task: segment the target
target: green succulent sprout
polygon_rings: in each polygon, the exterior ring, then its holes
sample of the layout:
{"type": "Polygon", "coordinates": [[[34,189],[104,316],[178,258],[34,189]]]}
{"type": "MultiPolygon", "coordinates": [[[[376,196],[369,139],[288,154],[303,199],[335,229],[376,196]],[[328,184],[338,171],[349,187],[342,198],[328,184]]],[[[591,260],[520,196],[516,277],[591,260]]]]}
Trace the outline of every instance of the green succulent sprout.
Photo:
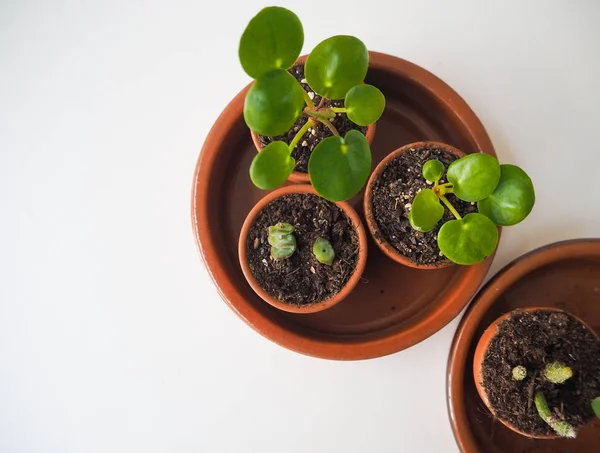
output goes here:
{"type": "Polygon", "coordinates": [[[470,265],[479,263],[494,252],[498,243],[498,225],[507,226],[514,225],[522,221],[530,214],[535,202],[535,193],[532,181],[521,168],[509,164],[500,165],[496,158],[488,154],[476,153],[460,158],[451,163],[447,170],[447,183],[438,183],[444,174],[444,166],[439,160],[430,160],[423,165],[422,173],[424,178],[433,184],[432,188],[419,191],[412,202],[409,220],[413,228],[421,232],[431,231],[440,221],[444,214],[444,205],[455,218],[443,224],[437,236],[437,241],[441,252],[452,262],[463,265],[470,265]],[[446,196],[450,192],[463,201],[477,203],[478,212],[466,214],[463,219],[446,196]]]}
{"type": "Polygon", "coordinates": [[[543,375],[545,379],[555,384],[561,384],[565,382],[573,376],[573,372],[571,368],[559,362],[553,362],[546,365],[543,372],[543,375]]]}
{"type": "Polygon", "coordinates": [[[596,417],[600,419],[600,396],[593,399],[591,405],[596,417]]]}
{"type": "Polygon", "coordinates": [[[512,376],[514,380],[518,381],[522,381],[527,375],[527,370],[524,366],[518,365],[512,369],[512,376]]]}
{"type": "Polygon", "coordinates": [[[287,223],[277,223],[277,224],[269,227],[268,241],[271,246],[271,256],[276,260],[286,259],[293,255],[296,250],[296,246],[297,244],[296,239],[293,233],[295,229],[293,226],[287,223]]]}
{"type": "Polygon", "coordinates": [[[335,253],[333,248],[331,244],[328,240],[321,237],[318,237],[315,241],[313,247],[313,253],[316,258],[320,263],[328,265],[332,265],[333,261],[335,257],[335,253]]]}
{"type": "Polygon", "coordinates": [[[350,120],[360,126],[368,126],[379,119],[385,109],[385,97],[378,88],[364,83],[369,63],[369,55],[365,44],[355,37],[343,35],[333,36],[323,41],[314,48],[307,58],[305,65],[306,82],[314,92],[323,98],[317,106],[302,86],[287,70],[298,60],[304,41],[304,32],[299,17],[283,7],[265,7],[250,21],[241,37],[239,48],[239,58],[244,71],[255,80],[246,95],[243,112],[245,121],[250,129],[263,136],[277,136],[288,132],[303,114],[308,119],[289,144],[282,141],[271,142],[256,155],[249,170],[251,180],[258,188],[269,190],[279,186],[285,182],[295,168],[295,160],[290,154],[307,131],[317,123],[322,123],[334,135],[321,141],[312,152],[307,166],[311,182],[318,194],[331,201],[344,201],[356,195],[367,181],[371,168],[371,151],[366,137],[357,130],[351,130],[342,137],[330,120],[343,112],[350,120]],[[344,106],[337,108],[323,107],[326,100],[344,100],[344,106]]]}
{"type": "Polygon", "coordinates": [[[559,419],[553,414],[548,405],[544,395],[540,390],[535,393],[534,402],[538,413],[543,420],[560,436],[568,438],[575,438],[576,434],[575,429],[568,423],[559,419]]]}

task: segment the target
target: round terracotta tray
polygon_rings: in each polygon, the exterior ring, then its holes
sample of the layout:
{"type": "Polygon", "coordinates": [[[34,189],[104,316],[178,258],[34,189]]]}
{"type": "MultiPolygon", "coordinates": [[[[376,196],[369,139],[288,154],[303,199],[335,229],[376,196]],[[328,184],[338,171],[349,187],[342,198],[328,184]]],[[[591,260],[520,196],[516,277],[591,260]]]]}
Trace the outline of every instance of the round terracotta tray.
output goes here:
{"type": "MultiPolygon", "coordinates": [[[[328,359],[351,360],[372,358],[396,352],[420,342],[440,329],[460,313],[478,289],[490,266],[493,256],[480,265],[469,267],[453,266],[444,269],[423,271],[402,266],[385,257],[369,238],[368,262],[363,278],[351,295],[335,307],[318,313],[297,315],[277,310],[260,299],[245,280],[238,261],[237,251],[238,237],[244,219],[255,203],[267,193],[252,186],[248,173],[249,165],[256,152],[242,116],[243,101],[248,85],[230,103],[217,120],[205,141],[195,171],[192,194],[192,223],[200,253],[221,296],[237,315],[260,334],[284,347],[305,354],[328,359]]],[[[386,110],[378,123],[373,146],[373,168],[386,155],[404,144],[424,140],[447,142],[467,153],[482,152],[495,155],[491,142],[483,126],[471,109],[449,86],[427,71],[404,60],[371,51],[369,70],[366,81],[381,89],[387,98],[386,110]]],[[[364,191],[349,201],[364,220],[362,205],[364,191]]]]}
{"type": "Polygon", "coordinates": [[[597,453],[600,436],[600,420],[596,420],[579,431],[576,440],[535,440],[516,434],[494,419],[477,394],[472,373],[473,354],[479,338],[485,329],[497,318],[513,309],[534,306],[547,306],[560,308],[569,311],[578,316],[594,329],[596,333],[600,333],[600,239],[580,239],[555,243],[530,252],[509,264],[493,277],[477,295],[462,319],[456,332],[449,357],[447,380],[447,397],[449,416],[456,440],[463,453],[503,453],[508,452],[555,453],[597,453]]]}

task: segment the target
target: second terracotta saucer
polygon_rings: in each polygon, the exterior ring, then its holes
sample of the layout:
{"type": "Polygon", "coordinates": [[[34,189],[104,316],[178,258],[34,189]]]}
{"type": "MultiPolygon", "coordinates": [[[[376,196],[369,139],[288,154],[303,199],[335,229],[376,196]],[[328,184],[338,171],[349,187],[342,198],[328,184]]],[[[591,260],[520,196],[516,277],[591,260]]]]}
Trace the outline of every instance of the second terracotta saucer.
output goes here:
{"type": "Polygon", "coordinates": [[[535,306],[557,307],[575,314],[600,334],[600,239],[580,239],[555,243],[535,250],[512,262],[491,279],[477,295],[462,319],[456,332],[449,357],[447,379],[447,397],[449,416],[454,434],[461,451],[467,453],[534,453],[561,453],[568,452],[587,453],[598,452],[598,441],[600,437],[600,420],[596,420],[579,431],[577,438],[573,440],[562,439],[554,440],[531,439],[515,433],[493,418],[478,395],[472,373],[474,352],[481,334],[496,318],[514,309],[535,306]]]}

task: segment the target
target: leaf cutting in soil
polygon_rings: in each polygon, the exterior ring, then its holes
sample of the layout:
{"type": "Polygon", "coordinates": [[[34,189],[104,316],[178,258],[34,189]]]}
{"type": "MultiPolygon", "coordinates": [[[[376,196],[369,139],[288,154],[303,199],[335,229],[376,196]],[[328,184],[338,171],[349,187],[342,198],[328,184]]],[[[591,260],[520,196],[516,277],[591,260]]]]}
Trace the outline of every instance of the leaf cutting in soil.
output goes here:
{"type": "Polygon", "coordinates": [[[242,35],[239,47],[239,57],[243,70],[255,80],[245,97],[243,115],[250,130],[267,137],[279,136],[290,131],[298,119],[304,116],[307,120],[289,143],[279,140],[273,141],[256,155],[250,167],[250,179],[260,189],[272,189],[284,183],[294,170],[296,163],[292,153],[304,135],[319,123],[334,135],[319,142],[311,153],[308,164],[308,174],[315,190],[324,198],[331,201],[344,201],[356,195],[367,181],[371,168],[371,150],[365,135],[356,130],[350,130],[342,137],[332,120],[339,115],[344,115],[357,126],[369,126],[381,117],[385,107],[385,97],[379,89],[364,82],[369,64],[369,55],[365,44],[356,37],[344,35],[332,36],[319,43],[308,56],[304,68],[307,85],[312,89],[311,96],[288,70],[298,60],[304,41],[304,34],[301,22],[293,12],[281,7],[265,7],[250,21],[242,35]],[[331,107],[326,105],[343,99],[343,107],[331,107]],[[312,102],[316,92],[320,97],[319,105],[312,102]]]}
{"type": "Polygon", "coordinates": [[[438,183],[444,174],[444,164],[437,160],[430,160],[423,165],[422,176],[434,186],[430,189],[423,189],[414,197],[409,216],[411,227],[420,232],[427,232],[435,228],[444,215],[444,205],[455,218],[445,222],[440,229],[437,238],[439,249],[450,260],[457,264],[470,265],[479,263],[494,252],[498,243],[498,225],[505,226],[514,225],[524,220],[532,210],[535,202],[535,193],[532,181],[522,169],[513,165],[500,165],[496,158],[488,154],[474,153],[453,161],[447,169],[447,183],[438,183]],[[462,217],[448,199],[446,194],[452,194],[461,200],[477,204],[478,212],[470,213],[462,217]]]}
{"type": "Polygon", "coordinates": [[[590,329],[569,313],[541,309],[530,312],[517,310],[507,319],[498,324],[497,334],[491,341],[482,363],[482,384],[496,416],[528,434],[548,435],[555,434],[562,437],[574,438],[581,427],[592,420],[600,402],[596,402],[600,388],[600,342],[590,329]]]}

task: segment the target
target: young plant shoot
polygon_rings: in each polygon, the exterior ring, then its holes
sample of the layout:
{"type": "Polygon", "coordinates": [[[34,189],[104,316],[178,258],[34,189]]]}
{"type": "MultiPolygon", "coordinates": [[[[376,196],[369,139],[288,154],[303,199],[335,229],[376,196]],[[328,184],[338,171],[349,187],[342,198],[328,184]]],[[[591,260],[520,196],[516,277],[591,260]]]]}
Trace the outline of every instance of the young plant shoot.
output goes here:
{"type": "Polygon", "coordinates": [[[517,381],[521,381],[527,377],[527,370],[524,366],[520,365],[518,365],[512,369],[512,375],[513,379],[517,381]]]}
{"type": "Polygon", "coordinates": [[[444,216],[444,205],[456,219],[445,222],[439,231],[437,239],[440,250],[447,258],[457,264],[468,265],[479,263],[494,252],[498,243],[498,225],[505,226],[514,225],[525,219],[531,211],[535,202],[535,193],[531,178],[520,168],[513,165],[500,165],[497,159],[487,154],[475,153],[460,158],[450,164],[446,172],[448,183],[439,184],[445,172],[444,164],[437,160],[430,160],[423,165],[422,173],[424,178],[433,184],[432,188],[419,191],[412,203],[409,219],[413,228],[421,232],[431,231],[444,216]],[[462,217],[447,198],[446,194],[453,194],[459,199],[477,204],[478,212],[468,214],[462,217]]]}
{"type": "Polygon", "coordinates": [[[277,260],[289,258],[296,250],[297,243],[296,238],[293,233],[295,229],[293,226],[287,223],[277,223],[278,224],[269,227],[268,241],[271,246],[271,255],[273,259],[277,260]]]}
{"type": "Polygon", "coordinates": [[[573,376],[573,372],[571,368],[561,363],[557,362],[552,362],[545,366],[543,374],[545,379],[555,384],[561,384],[565,382],[573,376]]]}
{"type": "Polygon", "coordinates": [[[335,253],[331,244],[328,240],[320,237],[315,240],[313,247],[313,253],[318,261],[323,264],[332,265],[335,257],[335,253]]]}
{"type": "Polygon", "coordinates": [[[575,438],[576,434],[575,430],[571,425],[564,421],[557,418],[549,408],[545,396],[541,391],[537,391],[534,398],[534,402],[539,415],[559,436],[570,438],[575,438]]]}
{"type": "Polygon", "coordinates": [[[302,115],[309,118],[289,144],[283,141],[272,141],[257,154],[250,166],[250,179],[260,189],[272,189],[284,183],[294,170],[296,162],[291,153],[309,129],[319,122],[329,129],[334,136],[323,139],[312,151],[308,164],[308,171],[311,182],[318,194],[331,201],[344,201],[357,194],[367,181],[371,168],[371,152],[366,136],[356,130],[351,130],[342,137],[330,120],[343,112],[351,121],[360,126],[367,126],[379,120],[385,107],[385,97],[376,87],[364,83],[369,63],[369,55],[365,44],[355,37],[342,35],[330,37],[316,46],[307,58],[304,69],[307,85],[322,98],[321,104],[315,105],[303,87],[288,71],[298,59],[304,42],[304,32],[300,19],[292,12],[282,7],[268,7],[261,10],[249,23],[240,40],[239,56],[242,67],[254,81],[246,95],[243,114],[246,123],[251,130],[265,136],[277,136],[288,132],[302,115]],[[323,106],[325,100],[344,100],[344,108],[328,108],[323,106]]]}

